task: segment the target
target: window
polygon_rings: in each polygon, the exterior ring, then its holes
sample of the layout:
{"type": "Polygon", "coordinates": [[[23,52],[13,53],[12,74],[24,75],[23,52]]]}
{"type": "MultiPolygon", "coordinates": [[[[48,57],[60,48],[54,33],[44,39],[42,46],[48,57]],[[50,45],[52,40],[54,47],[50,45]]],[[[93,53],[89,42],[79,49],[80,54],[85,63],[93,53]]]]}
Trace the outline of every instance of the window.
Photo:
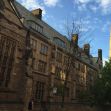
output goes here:
{"type": "Polygon", "coordinates": [[[55,55],[55,51],[52,51],[51,54],[51,58],[55,59],[56,53],[55,55]]]}
{"type": "Polygon", "coordinates": [[[38,63],[37,65],[38,61],[35,59],[37,58],[33,58],[33,69],[35,70],[39,69],[36,67],[38,67],[38,63]]]}
{"type": "Polygon", "coordinates": [[[7,37],[1,36],[0,39],[0,84],[1,86],[4,81],[6,87],[7,87],[10,79],[10,76],[12,69],[14,61],[14,55],[16,44],[16,42],[15,41],[10,39],[7,37]]]}
{"type": "Polygon", "coordinates": [[[54,95],[58,96],[62,96],[63,94],[63,90],[64,92],[65,97],[69,97],[69,88],[67,87],[65,87],[65,90],[63,85],[58,85],[56,86],[57,88],[57,93],[54,95]]]}
{"type": "Polygon", "coordinates": [[[43,27],[35,22],[30,20],[28,20],[28,23],[30,27],[38,32],[43,33],[43,27]]]}
{"type": "Polygon", "coordinates": [[[67,65],[69,61],[69,58],[66,56],[64,56],[64,65],[67,65]]]}
{"type": "Polygon", "coordinates": [[[62,53],[58,52],[57,53],[56,59],[58,62],[62,62],[62,53]]]}
{"type": "Polygon", "coordinates": [[[41,46],[40,53],[46,55],[47,55],[48,51],[48,46],[44,45],[46,44],[41,44],[41,46]]]}
{"type": "Polygon", "coordinates": [[[0,10],[3,10],[5,5],[3,1],[4,0],[0,0],[0,10]]]}
{"type": "Polygon", "coordinates": [[[94,75],[92,74],[94,74],[93,70],[90,70],[89,75],[90,81],[93,81],[94,79],[94,75]]]}
{"type": "Polygon", "coordinates": [[[68,97],[69,97],[69,88],[67,86],[65,89],[65,96],[68,97]]]}
{"type": "Polygon", "coordinates": [[[80,68],[81,64],[79,62],[78,64],[78,69],[80,72],[80,68]]]}
{"type": "Polygon", "coordinates": [[[36,50],[37,46],[37,41],[33,39],[31,39],[31,45],[34,50],[36,50]]]}
{"type": "Polygon", "coordinates": [[[61,78],[60,72],[61,74],[61,68],[60,67],[56,67],[55,73],[57,78],[61,78]]]}
{"type": "Polygon", "coordinates": [[[83,72],[84,74],[85,70],[85,65],[83,64],[81,64],[81,72],[83,72]]]}
{"type": "Polygon", "coordinates": [[[54,95],[58,96],[62,96],[63,94],[63,85],[59,85],[55,86],[57,87],[57,93],[54,95]]]}
{"type": "Polygon", "coordinates": [[[36,89],[35,96],[36,100],[41,102],[42,100],[43,102],[44,90],[44,86],[45,84],[43,82],[37,81],[36,85],[36,89]]]}
{"type": "Polygon", "coordinates": [[[77,88],[76,91],[76,98],[79,98],[80,94],[80,89],[77,88]]]}
{"type": "Polygon", "coordinates": [[[61,47],[64,48],[66,48],[66,46],[65,42],[57,37],[55,37],[54,40],[55,44],[56,44],[61,47]]]}
{"type": "Polygon", "coordinates": [[[76,69],[80,71],[80,63],[79,62],[75,62],[75,65],[76,69]]]}
{"type": "Polygon", "coordinates": [[[47,66],[46,62],[40,60],[38,64],[38,71],[45,73],[46,71],[46,66],[47,66]]]}

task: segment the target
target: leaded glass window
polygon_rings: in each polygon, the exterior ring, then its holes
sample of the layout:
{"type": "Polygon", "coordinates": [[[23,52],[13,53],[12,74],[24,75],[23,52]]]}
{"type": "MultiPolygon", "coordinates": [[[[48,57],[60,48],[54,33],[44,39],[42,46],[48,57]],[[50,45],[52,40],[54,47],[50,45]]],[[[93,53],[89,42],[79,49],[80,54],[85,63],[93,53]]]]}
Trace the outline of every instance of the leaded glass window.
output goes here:
{"type": "Polygon", "coordinates": [[[4,36],[0,36],[0,86],[3,85],[5,85],[7,88],[10,78],[10,76],[12,69],[14,61],[14,55],[16,44],[17,43],[13,40],[9,39],[9,38],[4,36]]]}
{"type": "Polygon", "coordinates": [[[45,85],[45,83],[38,81],[37,80],[36,87],[35,97],[37,101],[42,101],[43,99],[44,93],[45,89],[44,91],[45,85]]]}

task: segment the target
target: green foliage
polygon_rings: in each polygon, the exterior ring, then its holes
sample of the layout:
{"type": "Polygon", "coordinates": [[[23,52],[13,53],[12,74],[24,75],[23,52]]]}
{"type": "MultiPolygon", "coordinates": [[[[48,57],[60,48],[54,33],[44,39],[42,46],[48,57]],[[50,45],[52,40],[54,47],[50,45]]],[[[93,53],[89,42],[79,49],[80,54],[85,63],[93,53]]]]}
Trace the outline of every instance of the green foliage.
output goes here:
{"type": "Polygon", "coordinates": [[[109,60],[105,65],[101,71],[100,75],[102,76],[98,77],[92,90],[92,93],[94,98],[92,99],[94,99],[94,103],[97,104],[101,105],[106,104],[111,104],[111,60],[109,60]]]}
{"type": "Polygon", "coordinates": [[[57,94],[60,96],[62,96],[63,92],[63,87],[65,86],[61,85],[59,86],[58,87],[57,94]]]}
{"type": "Polygon", "coordinates": [[[83,92],[79,92],[78,98],[82,101],[85,100],[87,100],[89,97],[90,96],[88,91],[81,91],[83,92]]]}

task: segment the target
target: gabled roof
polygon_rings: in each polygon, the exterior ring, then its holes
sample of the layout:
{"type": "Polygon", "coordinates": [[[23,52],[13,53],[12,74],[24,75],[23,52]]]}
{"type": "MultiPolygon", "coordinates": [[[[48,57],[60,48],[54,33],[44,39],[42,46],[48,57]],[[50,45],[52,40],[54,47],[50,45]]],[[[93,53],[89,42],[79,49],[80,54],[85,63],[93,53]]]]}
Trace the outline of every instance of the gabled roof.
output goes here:
{"type": "MultiPolygon", "coordinates": [[[[54,36],[55,37],[58,37],[63,40],[65,40],[66,43],[67,41],[67,47],[69,51],[70,49],[69,48],[70,42],[67,38],[67,37],[64,36],[57,31],[53,28],[47,24],[47,23],[42,20],[40,20],[31,13],[33,12],[31,12],[24,7],[20,4],[18,2],[14,1],[14,3],[19,14],[21,18],[25,18],[24,25],[27,27],[29,27],[27,22],[29,21],[33,21],[38,24],[44,28],[44,30],[42,34],[44,35],[44,37],[48,38],[48,39],[53,41],[54,36]]],[[[89,58],[86,54],[83,54],[79,59],[85,63],[90,65],[92,67],[96,68],[97,63],[96,60],[97,62],[97,57],[95,57],[93,58],[90,54],[89,58]]],[[[84,52],[83,49],[81,49],[78,45],[78,48],[80,52],[84,52]]]]}
{"type": "MultiPolygon", "coordinates": [[[[25,18],[25,21],[29,20],[33,21],[37,23],[43,27],[44,27],[44,35],[51,39],[52,38],[58,36],[56,37],[61,37],[59,38],[66,40],[64,41],[68,41],[68,40],[65,36],[61,34],[52,27],[47,24],[47,23],[42,20],[40,20],[32,14],[33,13],[28,10],[23,6],[16,1],[14,1],[16,7],[21,17],[21,18],[25,18]]],[[[28,25],[26,24],[25,24],[26,26],[28,25]]]]}

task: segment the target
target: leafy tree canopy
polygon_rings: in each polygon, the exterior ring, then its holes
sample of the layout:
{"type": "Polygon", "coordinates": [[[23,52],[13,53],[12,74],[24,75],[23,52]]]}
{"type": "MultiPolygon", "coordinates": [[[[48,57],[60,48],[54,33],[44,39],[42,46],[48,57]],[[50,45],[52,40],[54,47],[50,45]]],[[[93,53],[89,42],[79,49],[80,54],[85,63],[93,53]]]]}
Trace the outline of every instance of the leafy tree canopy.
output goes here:
{"type": "Polygon", "coordinates": [[[105,104],[111,104],[111,60],[109,60],[109,61],[105,63],[105,65],[101,71],[101,72],[98,77],[96,81],[95,80],[95,84],[92,91],[94,97],[94,101],[95,103],[100,105],[105,104]]]}

